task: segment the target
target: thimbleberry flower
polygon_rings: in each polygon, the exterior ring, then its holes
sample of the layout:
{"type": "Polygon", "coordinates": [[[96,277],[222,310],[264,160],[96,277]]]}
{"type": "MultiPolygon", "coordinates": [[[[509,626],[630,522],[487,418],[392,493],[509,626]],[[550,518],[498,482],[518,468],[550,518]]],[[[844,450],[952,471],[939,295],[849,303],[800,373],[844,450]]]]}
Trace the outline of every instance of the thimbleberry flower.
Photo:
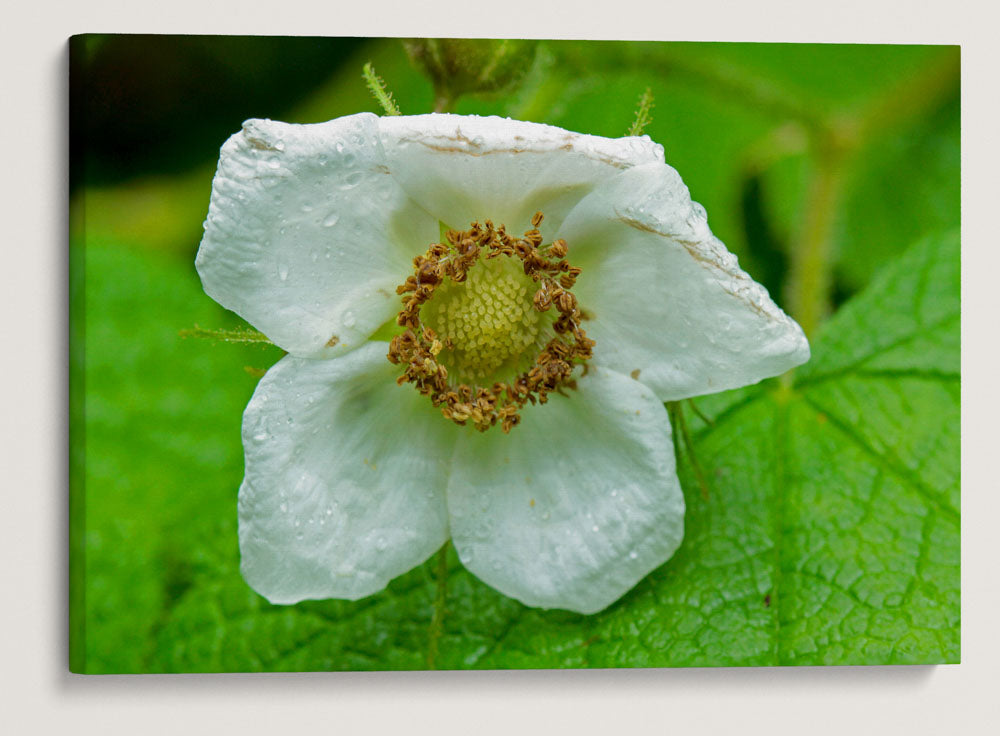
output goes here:
{"type": "Polygon", "coordinates": [[[197,264],[206,293],[250,322],[288,353],[261,380],[244,414],[245,477],[239,493],[239,537],[244,578],[273,603],[371,596],[451,539],[463,564],[482,581],[528,605],[593,613],[611,604],[675,552],[683,537],[684,501],[676,473],[666,402],[751,384],[801,364],[810,356],[805,336],[711,233],[704,212],[649,137],[609,139],[508,119],[442,115],[382,118],[364,113],[310,126],[251,119],[223,146],[197,264]]]}

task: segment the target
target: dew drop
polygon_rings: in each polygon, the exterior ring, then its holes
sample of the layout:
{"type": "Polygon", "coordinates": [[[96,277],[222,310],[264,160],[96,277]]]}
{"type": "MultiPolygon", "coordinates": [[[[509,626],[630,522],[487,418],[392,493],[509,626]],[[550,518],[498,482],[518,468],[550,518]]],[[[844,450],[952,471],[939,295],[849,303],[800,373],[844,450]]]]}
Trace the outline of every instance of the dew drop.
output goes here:
{"type": "Polygon", "coordinates": [[[637,559],[638,557],[638,553],[634,550],[629,553],[629,558],[633,560],[637,559]]]}
{"type": "Polygon", "coordinates": [[[288,507],[286,503],[281,503],[279,507],[280,511],[284,513],[287,513],[288,509],[288,507]]]}
{"type": "Polygon", "coordinates": [[[288,265],[285,263],[278,263],[278,273],[279,277],[283,282],[287,279],[289,271],[288,265]]]}
{"type": "Polygon", "coordinates": [[[600,529],[598,525],[594,524],[596,525],[593,525],[592,530],[594,532],[599,532],[600,529]]]}
{"type": "Polygon", "coordinates": [[[322,224],[326,227],[330,227],[335,226],[339,219],[339,214],[336,212],[332,212],[323,220],[322,224]]]}
{"type": "Polygon", "coordinates": [[[350,189],[356,187],[361,181],[363,177],[363,173],[358,170],[347,175],[344,179],[340,189],[350,189]]]}
{"type": "Polygon", "coordinates": [[[355,316],[352,311],[348,311],[344,313],[342,320],[345,327],[350,328],[354,326],[356,322],[355,316]]]}

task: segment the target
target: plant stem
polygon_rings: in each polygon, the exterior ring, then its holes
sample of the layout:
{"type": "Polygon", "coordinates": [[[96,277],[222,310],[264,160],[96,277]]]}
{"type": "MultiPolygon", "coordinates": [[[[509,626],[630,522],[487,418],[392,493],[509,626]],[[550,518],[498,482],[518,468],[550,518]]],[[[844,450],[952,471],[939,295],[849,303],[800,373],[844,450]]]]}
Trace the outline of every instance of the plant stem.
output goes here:
{"type": "Polygon", "coordinates": [[[446,541],[437,554],[436,589],[436,594],[433,613],[429,631],[429,637],[427,657],[427,664],[429,669],[437,669],[437,657],[439,649],[439,641],[443,633],[443,622],[446,610],[447,586],[448,568],[447,564],[450,541],[446,541]]]}
{"type": "Polygon", "coordinates": [[[446,90],[438,89],[436,91],[434,113],[449,113],[453,112],[458,98],[454,95],[446,90]]]}
{"type": "MultiPolygon", "coordinates": [[[[683,410],[683,404],[679,401],[667,402],[668,415],[670,416],[673,429],[681,435],[685,450],[698,483],[702,499],[707,501],[709,497],[709,491],[707,481],[703,470],[696,456],[692,439],[689,432],[683,410]]],[[[675,453],[676,451],[676,438],[675,440],[675,453]]]]}
{"type": "Polygon", "coordinates": [[[214,330],[203,328],[196,324],[193,328],[180,330],[178,334],[183,338],[191,337],[214,340],[229,343],[260,344],[273,345],[274,343],[263,334],[251,328],[221,329],[214,330]]]}
{"type": "Polygon", "coordinates": [[[791,250],[791,263],[788,286],[787,302],[790,311],[808,337],[812,337],[818,325],[830,309],[833,231],[845,166],[843,150],[821,144],[816,163],[816,169],[809,184],[798,242],[791,250]]]}
{"type": "Polygon", "coordinates": [[[816,167],[809,185],[798,240],[790,252],[791,264],[786,295],[790,312],[810,338],[829,311],[834,260],[832,254],[834,225],[850,160],[885,131],[927,112],[943,102],[954,87],[959,74],[958,55],[947,54],[914,79],[908,79],[869,108],[811,130],[812,145],[815,151],[816,167]]]}

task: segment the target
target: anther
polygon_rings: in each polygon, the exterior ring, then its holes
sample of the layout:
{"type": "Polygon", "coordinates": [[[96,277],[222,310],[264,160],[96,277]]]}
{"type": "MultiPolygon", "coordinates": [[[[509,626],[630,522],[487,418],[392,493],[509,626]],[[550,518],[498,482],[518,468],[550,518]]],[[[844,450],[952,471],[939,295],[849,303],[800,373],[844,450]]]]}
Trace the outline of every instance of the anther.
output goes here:
{"type": "Polygon", "coordinates": [[[507,433],[520,422],[519,410],[527,403],[546,404],[550,392],[574,387],[573,368],[591,358],[593,343],[577,323],[581,315],[576,298],[569,291],[581,271],[564,260],[569,247],[563,239],[544,247],[537,227],[544,219],[540,211],[531,218],[532,229],[519,238],[511,237],[502,224],[496,229],[491,221],[473,223],[467,231],[446,231],[443,243],[430,244],[426,253],[413,259],[414,273],[396,290],[403,298],[403,308],[395,320],[407,330],[391,339],[387,358],[394,364],[406,366],[397,383],[410,383],[448,418],[461,425],[470,421],[480,432],[498,424],[507,433]],[[540,330],[552,330],[550,340],[531,362],[531,353],[541,342],[540,330]],[[559,316],[541,316],[555,304],[559,316]]]}
{"type": "Polygon", "coordinates": [[[550,295],[545,288],[537,290],[533,298],[533,306],[539,311],[547,311],[551,306],[552,300],[550,295]]]}

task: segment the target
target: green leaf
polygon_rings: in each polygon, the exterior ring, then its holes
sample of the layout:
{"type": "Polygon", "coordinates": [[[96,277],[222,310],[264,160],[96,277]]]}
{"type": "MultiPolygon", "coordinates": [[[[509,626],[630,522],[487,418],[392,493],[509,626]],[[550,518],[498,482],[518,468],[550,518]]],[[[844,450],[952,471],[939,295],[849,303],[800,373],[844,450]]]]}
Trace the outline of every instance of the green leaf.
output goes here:
{"type": "MultiPolygon", "coordinates": [[[[698,400],[713,426],[691,417],[698,457],[709,475],[710,497],[703,501],[687,465],[681,467],[688,505],[686,538],[678,554],[605,612],[592,616],[527,608],[479,583],[450,554],[447,609],[436,662],[440,668],[514,668],[955,662],[959,657],[959,254],[957,236],[924,240],[830,321],[814,344],[814,357],[787,387],[776,381],[698,400]]],[[[234,497],[240,478],[239,416],[253,386],[241,367],[249,360],[273,362],[278,351],[176,339],[176,328],[194,323],[227,326],[220,311],[207,303],[188,264],[109,248],[88,251],[86,513],[87,672],[157,671],[409,669],[424,668],[435,595],[433,560],[392,582],[387,591],[360,601],[314,601],[274,607],[248,589],[239,574],[234,497]]]]}
{"type": "Polygon", "coordinates": [[[227,545],[235,546],[235,492],[243,472],[238,407],[250,398],[255,382],[242,368],[270,366],[281,352],[272,346],[246,347],[181,337],[181,329],[197,324],[236,328],[238,320],[205,298],[190,260],[144,254],[123,247],[74,243],[75,277],[86,275],[85,287],[74,290],[74,372],[83,379],[73,385],[84,400],[74,417],[74,451],[71,456],[74,503],[74,599],[73,634],[76,670],[92,672],[145,672],[153,652],[155,634],[178,599],[191,585],[208,543],[220,538],[227,545]]]}

